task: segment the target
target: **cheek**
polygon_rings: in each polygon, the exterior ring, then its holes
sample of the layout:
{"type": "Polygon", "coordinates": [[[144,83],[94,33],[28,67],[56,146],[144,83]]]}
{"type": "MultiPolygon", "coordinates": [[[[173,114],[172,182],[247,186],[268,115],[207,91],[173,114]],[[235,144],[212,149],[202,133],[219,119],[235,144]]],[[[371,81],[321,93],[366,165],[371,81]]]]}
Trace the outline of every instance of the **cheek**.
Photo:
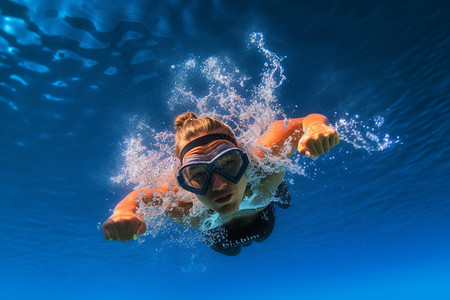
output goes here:
{"type": "Polygon", "coordinates": [[[238,184],[240,193],[242,190],[242,193],[244,193],[247,185],[247,179],[245,175],[244,175],[239,183],[238,184]]]}
{"type": "Polygon", "coordinates": [[[196,195],[196,198],[206,206],[209,208],[210,208],[210,203],[212,202],[208,196],[207,195],[203,196],[196,195]]]}

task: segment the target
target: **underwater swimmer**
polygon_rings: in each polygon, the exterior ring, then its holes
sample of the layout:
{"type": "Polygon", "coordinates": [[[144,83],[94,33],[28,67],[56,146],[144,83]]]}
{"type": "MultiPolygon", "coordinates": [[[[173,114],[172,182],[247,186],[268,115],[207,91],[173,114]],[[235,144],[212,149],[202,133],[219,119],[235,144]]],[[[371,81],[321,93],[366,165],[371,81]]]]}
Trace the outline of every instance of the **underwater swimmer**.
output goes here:
{"type": "MultiPolygon", "coordinates": [[[[165,209],[165,215],[177,223],[190,226],[200,232],[205,243],[214,250],[227,255],[238,255],[243,246],[248,246],[254,241],[258,242],[266,239],[271,234],[275,219],[273,202],[284,208],[290,205],[290,196],[286,184],[283,180],[286,171],[276,173],[264,172],[260,176],[261,180],[257,187],[247,182],[247,174],[249,167],[249,160],[245,151],[240,148],[230,127],[217,119],[209,117],[197,118],[194,113],[189,112],[179,115],[175,121],[176,135],[175,156],[181,161],[174,181],[155,189],[144,189],[131,192],[116,206],[113,213],[102,226],[106,240],[124,241],[135,240],[147,230],[145,223],[136,213],[140,205],[161,205],[165,195],[178,194],[181,188],[193,193],[205,207],[204,212],[194,216],[189,213],[193,205],[192,201],[176,200],[165,209]],[[221,221],[214,226],[205,230],[205,220],[210,219],[212,215],[216,215],[216,220],[221,221]],[[242,205],[254,202],[260,204],[255,206],[242,205]]],[[[266,133],[257,140],[256,145],[259,150],[255,155],[264,158],[264,150],[268,150],[276,157],[289,158],[298,150],[301,154],[314,158],[327,152],[339,143],[339,135],[324,115],[312,114],[304,118],[277,121],[271,124],[266,133]]]]}

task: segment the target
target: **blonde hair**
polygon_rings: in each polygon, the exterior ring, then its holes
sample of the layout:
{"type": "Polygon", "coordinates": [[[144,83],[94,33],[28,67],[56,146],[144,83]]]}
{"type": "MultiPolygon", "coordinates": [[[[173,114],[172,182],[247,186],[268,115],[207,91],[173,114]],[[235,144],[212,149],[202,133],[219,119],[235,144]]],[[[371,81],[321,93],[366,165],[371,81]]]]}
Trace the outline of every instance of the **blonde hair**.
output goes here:
{"type": "Polygon", "coordinates": [[[175,147],[175,156],[179,158],[181,150],[183,149],[180,147],[193,139],[209,133],[223,133],[235,138],[234,134],[231,128],[227,125],[221,121],[211,117],[202,117],[198,118],[193,112],[188,112],[178,115],[174,122],[174,126],[177,131],[175,135],[176,140],[175,147]]]}

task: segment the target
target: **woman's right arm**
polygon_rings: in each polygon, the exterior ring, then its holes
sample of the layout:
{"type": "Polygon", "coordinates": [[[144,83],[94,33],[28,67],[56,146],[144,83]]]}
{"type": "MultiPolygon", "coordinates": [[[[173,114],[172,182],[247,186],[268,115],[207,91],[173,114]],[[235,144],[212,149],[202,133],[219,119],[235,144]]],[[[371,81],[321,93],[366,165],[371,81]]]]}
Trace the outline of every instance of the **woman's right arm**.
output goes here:
{"type": "Polygon", "coordinates": [[[136,240],[138,236],[146,232],[146,226],[143,220],[136,215],[136,211],[139,206],[139,196],[142,192],[140,190],[136,190],[127,195],[115,208],[112,215],[103,223],[102,228],[106,240],[122,240],[120,241],[136,240]]]}
{"type": "MultiPolygon", "coordinates": [[[[318,114],[311,114],[303,118],[292,119],[276,121],[270,125],[266,133],[258,139],[257,144],[263,148],[270,149],[272,154],[284,158],[290,158],[297,150],[302,154],[314,158],[327,152],[339,143],[339,135],[333,127],[332,128],[329,121],[325,116],[318,114]]],[[[268,174],[261,182],[261,186],[265,188],[273,194],[283,179],[285,172],[268,174]]],[[[257,153],[260,158],[265,156],[262,150],[257,153]]]]}
{"type": "MultiPolygon", "coordinates": [[[[157,189],[147,189],[137,190],[130,193],[121,201],[117,205],[114,210],[113,215],[106,220],[102,226],[103,232],[106,240],[119,240],[124,241],[135,240],[141,235],[145,233],[147,229],[144,221],[135,214],[141,202],[147,205],[162,205],[162,199],[170,190],[169,185],[165,185],[157,189]]],[[[189,211],[193,204],[182,200],[177,200],[173,203],[176,205],[170,205],[166,208],[165,215],[174,221],[180,224],[186,223],[185,221],[187,216],[189,216],[189,211]]],[[[177,193],[177,187],[172,187],[172,192],[177,193]]]]}

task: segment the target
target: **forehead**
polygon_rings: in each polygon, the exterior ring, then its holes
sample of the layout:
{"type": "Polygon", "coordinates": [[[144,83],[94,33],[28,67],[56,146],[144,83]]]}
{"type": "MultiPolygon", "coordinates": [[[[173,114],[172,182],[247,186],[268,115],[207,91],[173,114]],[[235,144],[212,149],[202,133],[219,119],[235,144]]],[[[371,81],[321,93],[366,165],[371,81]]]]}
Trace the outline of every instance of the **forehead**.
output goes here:
{"type": "Polygon", "coordinates": [[[211,160],[217,155],[221,152],[227,149],[236,147],[230,142],[226,140],[217,140],[205,145],[196,147],[191,150],[187,152],[183,159],[183,163],[193,160],[197,160],[201,159],[205,161],[211,160]]]}

